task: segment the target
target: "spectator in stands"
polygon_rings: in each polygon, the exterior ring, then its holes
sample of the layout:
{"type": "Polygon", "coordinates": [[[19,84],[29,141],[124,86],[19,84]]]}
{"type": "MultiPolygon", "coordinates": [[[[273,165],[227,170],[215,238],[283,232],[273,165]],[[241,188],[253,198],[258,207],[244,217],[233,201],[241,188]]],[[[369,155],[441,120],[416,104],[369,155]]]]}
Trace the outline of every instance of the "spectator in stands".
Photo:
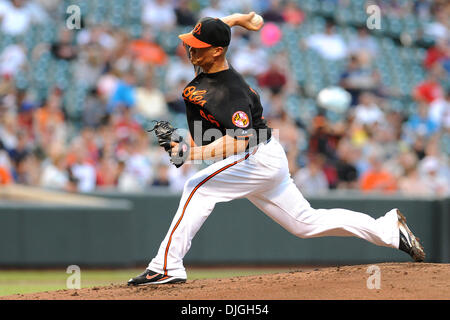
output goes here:
{"type": "Polygon", "coordinates": [[[168,107],[164,95],[159,88],[158,89],[154,83],[153,76],[150,72],[142,85],[137,87],[136,92],[136,113],[144,117],[148,121],[155,120],[167,117],[168,107]]]}
{"type": "Polygon", "coordinates": [[[340,81],[340,85],[350,93],[352,97],[351,105],[353,106],[357,104],[359,99],[359,95],[364,91],[375,91],[379,88],[380,78],[378,74],[371,64],[368,55],[360,52],[358,55],[351,55],[346,70],[341,74],[340,81]]]}
{"type": "Polygon", "coordinates": [[[363,26],[358,28],[356,36],[352,38],[349,42],[349,54],[356,55],[361,53],[365,53],[369,54],[371,59],[377,55],[378,51],[378,44],[365,26],[363,26]]]}
{"type": "Polygon", "coordinates": [[[153,166],[149,158],[146,154],[147,145],[144,145],[141,143],[136,135],[131,137],[128,142],[124,145],[126,149],[124,174],[127,178],[127,183],[129,190],[137,191],[145,189],[152,182],[154,173],[153,172],[153,166]]]}
{"type": "Polygon", "coordinates": [[[167,104],[169,110],[175,113],[179,113],[183,114],[186,112],[186,108],[185,103],[183,98],[180,94],[184,89],[186,85],[186,84],[185,80],[180,80],[178,84],[172,87],[169,87],[169,89],[165,96],[167,104]]]}
{"type": "Polygon", "coordinates": [[[433,195],[438,196],[448,196],[450,193],[450,186],[448,178],[448,175],[442,175],[442,170],[448,170],[448,165],[446,169],[439,161],[436,157],[429,156],[421,161],[420,166],[421,171],[424,176],[425,182],[425,186],[430,190],[433,195]]]}
{"type": "Polygon", "coordinates": [[[245,46],[238,48],[240,49],[231,56],[231,63],[236,70],[245,76],[251,76],[256,77],[263,73],[267,70],[269,63],[268,54],[266,50],[262,48],[259,42],[258,38],[253,35],[245,46]]]}
{"type": "Polygon", "coordinates": [[[0,185],[8,184],[12,182],[13,178],[11,174],[11,165],[8,153],[4,148],[3,142],[2,141],[0,137],[0,185]]]}
{"type": "Polygon", "coordinates": [[[73,43],[73,31],[64,27],[59,30],[59,37],[56,41],[52,43],[50,47],[50,51],[55,58],[58,59],[65,60],[69,61],[75,59],[78,51],[76,47],[73,43]]]}
{"type": "Polygon", "coordinates": [[[337,189],[358,189],[358,172],[356,167],[354,164],[355,160],[359,155],[358,151],[351,143],[348,139],[341,139],[338,145],[337,151],[338,159],[336,165],[336,169],[338,178],[337,189]]]}
{"type": "Polygon", "coordinates": [[[122,152],[126,146],[133,138],[137,137],[139,133],[143,130],[142,126],[135,120],[134,116],[134,112],[129,108],[121,107],[118,112],[111,116],[110,121],[111,126],[112,124],[113,133],[116,140],[117,146],[117,152],[122,152]]]}
{"type": "Polygon", "coordinates": [[[209,17],[218,18],[225,17],[227,14],[220,8],[220,4],[219,0],[209,0],[209,6],[200,11],[200,17],[209,17]]]}
{"type": "Polygon", "coordinates": [[[70,170],[73,176],[77,182],[77,192],[90,192],[94,190],[96,185],[96,171],[94,166],[92,162],[89,162],[88,158],[87,150],[82,141],[78,136],[77,138],[73,140],[70,149],[70,153],[69,162],[70,170]]]}
{"type": "Polygon", "coordinates": [[[300,190],[304,193],[310,195],[314,195],[324,193],[328,191],[328,181],[326,176],[323,170],[325,159],[322,155],[318,154],[310,154],[308,163],[306,167],[299,170],[298,171],[293,178],[295,183],[300,190]]]}
{"type": "Polygon", "coordinates": [[[96,187],[102,189],[110,188],[114,188],[118,185],[119,171],[119,166],[116,160],[109,156],[102,156],[100,159],[96,168],[96,187]]]}
{"type": "Polygon", "coordinates": [[[82,113],[82,117],[83,125],[89,127],[97,128],[104,121],[107,114],[106,109],[106,101],[102,101],[101,97],[100,97],[96,88],[90,90],[85,102],[84,107],[82,113]]]}
{"type": "Polygon", "coordinates": [[[115,49],[117,45],[123,42],[126,42],[126,36],[124,39],[124,33],[118,29],[114,34],[107,25],[94,25],[88,28],[83,28],[77,32],[76,39],[76,44],[81,47],[81,52],[86,47],[94,44],[100,46],[106,53],[115,49]]]}
{"type": "Polygon", "coordinates": [[[279,62],[275,59],[270,61],[270,65],[268,70],[261,74],[257,77],[258,85],[262,88],[267,88],[274,94],[280,93],[283,89],[287,82],[287,78],[285,74],[279,65],[279,62]]]}
{"type": "Polygon", "coordinates": [[[289,0],[284,7],[282,13],[283,20],[288,24],[294,27],[298,27],[302,24],[305,19],[305,15],[304,13],[299,7],[297,2],[292,0],[289,0]]]}
{"type": "Polygon", "coordinates": [[[41,171],[41,167],[38,157],[33,153],[31,152],[22,158],[20,158],[15,162],[14,171],[14,176],[15,182],[19,184],[23,184],[33,186],[38,186],[40,178],[41,171]]]}
{"type": "Polygon", "coordinates": [[[425,34],[431,37],[434,41],[447,40],[450,38],[450,25],[449,18],[450,6],[448,3],[446,4],[437,5],[434,14],[435,20],[427,24],[425,28],[425,34]]]}
{"type": "Polygon", "coordinates": [[[427,74],[426,80],[420,83],[416,86],[413,89],[412,95],[415,100],[419,102],[424,102],[428,104],[432,103],[435,100],[444,96],[443,88],[440,82],[443,75],[443,71],[442,67],[438,64],[431,65],[432,66],[427,74]]]}
{"type": "Polygon", "coordinates": [[[414,138],[412,145],[412,149],[413,151],[416,155],[419,160],[421,160],[426,157],[425,148],[426,141],[425,136],[420,135],[416,135],[414,138]]]}
{"type": "Polygon", "coordinates": [[[376,103],[375,97],[372,93],[368,92],[362,92],[359,97],[359,104],[355,107],[354,111],[355,115],[355,121],[363,125],[372,125],[376,123],[381,123],[385,120],[383,111],[380,109],[376,103]]]}
{"type": "Polygon", "coordinates": [[[120,107],[131,108],[135,106],[136,100],[136,78],[133,72],[129,71],[124,75],[123,79],[119,80],[117,86],[108,103],[107,109],[108,113],[113,113],[116,109],[120,107]]]}
{"type": "Polygon", "coordinates": [[[394,176],[383,168],[383,162],[384,160],[376,150],[369,155],[369,159],[370,167],[368,171],[364,173],[360,180],[360,187],[362,191],[369,192],[392,192],[397,190],[396,182],[394,176]]]}
{"type": "Polygon", "coordinates": [[[340,60],[346,58],[348,54],[348,47],[344,40],[340,35],[335,32],[336,28],[334,23],[330,21],[327,21],[324,33],[319,33],[308,36],[304,42],[303,47],[307,47],[315,51],[323,58],[331,61],[340,60]]]}
{"type": "Polygon", "coordinates": [[[425,179],[419,174],[418,167],[418,159],[416,155],[412,152],[407,152],[402,155],[401,159],[402,159],[401,163],[403,172],[399,180],[398,187],[400,192],[407,195],[433,195],[432,190],[428,187],[425,179]]]}
{"type": "Polygon", "coordinates": [[[24,68],[27,64],[26,49],[24,46],[17,44],[13,44],[6,47],[0,54],[0,77],[15,77],[18,72],[24,68]]]}
{"type": "Polygon", "coordinates": [[[294,121],[283,108],[284,102],[284,95],[281,93],[272,96],[271,114],[269,115],[267,119],[269,126],[277,131],[278,137],[281,144],[286,152],[289,164],[289,169],[292,175],[297,171],[297,159],[299,152],[297,144],[300,138],[300,133],[294,121]]]}
{"type": "Polygon", "coordinates": [[[58,153],[54,154],[50,154],[48,160],[43,164],[42,173],[40,180],[40,186],[47,188],[57,189],[62,190],[68,191],[69,177],[65,155],[62,153],[58,153]]]}
{"type": "Polygon", "coordinates": [[[157,186],[168,187],[170,186],[169,175],[169,169],[170,171],[169,165],[164,163],[160,163],[157,167],[156,170],[156,176],[152,183],[152,186],[157,186]]]}
{"type": "MultiPolygon", "coordinates": [[[[17,122],[18,126],[30,136],[33,136],[34,123],[33,122],[33,114],[38,106],[35,103],[35,102],[24,100],[19,105],[17,112],[17,122]]],[[[23,93],[17,93],[20,95],[23,93]]],[[[18,101],[20,100],[22,99],[18,99],[18,101]]]]}
{"type": "Polygon", "coordinates": [[[108,70],[100,76],[96,85],[98,94],[100,99],[103,101],[109,102],[112,96],[113,96],[117,89],[120,79],[118,76],[118,72],[115,70],[108,70]]]}
{"type": "Polygon", "coordinates": [[[144,25],[149,25],[152,29],[157,30],[167,30],[171,29],[175,26],[176,22],[176,17],[175,12],[170,1],[166,0],[145,0],[143,7],[142,21],[144,25]]]}
{"type": "Polygon", "coordinates": [[[434,45],[427,49],[426,55],[423,63],[425,68],[429,70],[436,64],[440,64],[450,75],[450,70],[447,66],[450,62],[450,38],[447,40],[438,40],[434,45]]]}
{"type": "Polygon", "coordinates": [[[240,12],[248,12],[252,11],[259,12],[263,12],[269,5],[269,1],[247,0],[229,0],[225,1],[221,0],[219,3],[220,8],[224,13],[229,14],[240,12]]]}
{"type": "Polygon", "coordinates": [[[62,107],[62,92],[59,88],[54,88],[42,107],[36,110],[34,114],[34,124],[36,137],[44,146],[49,145],[52,143],[60,142],[64,142],[67,132],[67,128],[65,124],[65,116],[62,107]]]}
{"type": "Polygon", "coordinates": [[[0,167],[0,185],[4,185],[12,183],[13,180],[11,175],[10,173],[5,167],[1,166],[0,167]]]}
{"type": "MultiPolygon", "coordinates": [[[[427,138],[431,137],[435,133],[436,133],[439,127],[439,124],[429,117],[429,108],[427,104],[423,103],[418,103],[418,112],[411,115],[408,120],[404,125],[404,131],[405,137],[409,137],[412,135],[419,135],[423,136],[427,138]]],[[[405,138],[410,141],[411,138],[405,138]]]]}
{"type": "Polygon", "coordinates": [[[335,135],[329,122],[327,118],[323,115],[318,115],[313,119],[312,124],[310,129],[309,142],[308,144],[309,148],[309,152],[315,153],[319,153],[325,156],[326,159],[335,160],[336,158],[336,154],[337,144],[339,137],[335,135]]]}
{"type": "Polygon", "coordinates": [[[186,50],[182,44],[179,44],[176,49],[175,55],[168,66],[166,75],[165,80],[166,85],[169,90],[177,86],[182,81],[186,84],[190,82],[194,78],[195,74],[194,69],[188,57],[186,50]]]}
{"type": "Polygon", "coordinates": [[[22,131],[18,131],[17,134],[17,143],[10,149],[8,149],[9,155],[10,158],[16,168],[16,172],[17,170],[18,164],[20,163],[27,158],[27,157],[31,152],[32,151],[30,147],[29,138],[26,133],[22,131]]]}
{"type": "Polygon", "coordinates": [[[162,47],[155,41],[154,32],[150,27],[144,28],[144,30],[140,39],[133,40],[130,42],[129,49],[134,57],[144,66],[148,64],[155,65],[163,65],[167,63],[167,55],[162,47]]]}
{"type": "Polygon", "coordinates": [[[429,108],[428,117],[432,122],[436,123],[439,128],[446,129],[450,129],[450,88],[448,88],[444,98],[439,98],[435,100],[430,104],[429,108]]]}
{"type": "Polygon", "coordinates": [[[263,12],[262,16],[265,22],[281,23],[285,22],[283,14],[283,9],[284,9],[280,0],[271,0],[270,3],[269,7],[263,12]]]}
{"type": "Polygon", "coordinates": [[[80,137],[85,150],[85,159],[89,162],[93,164],[97,163],[99,159],[100,155],[99,149],[97,145],[96,136],[97,133],[93,128],[89,127],[85,127],[80,130],[80,134],[79,137],[80,137]]]}
{"type": "Polygon", "coordinates": [[[2,141],[2,146],[6,151],[14,149],[17,145],[19,129],[17,125],[17,119],[16,115],[12,112],[5,112],[0,119],[0,141],[2,141]]]}
{"type": "Polygon", "coordinates": [[[105,69],[104,58],[104,53],[99,44],[90,44],[83,49],[78,56],[78,58],[75,63],[75,67],[73,73],[74,78],[77,85],[85,86],[91,88],[95,87],[103,73],[105,69]]]}
{"type": "Polygon", "coordinates": [[[416,0],[413,5],[414,7],[414,14],[420,19],[424,21],[429,21],[429,20],[431,16],[431,12],[433,0],[416,0]]]}
{"type": "Polygon", "coordinates": [[[194,12],[191,8],[191,4],[190,1],[186,0],[180,0],[177,4],[175,8],[175,13],[176,17],[177,25],[186,26],[194,26],[198,20],[194,12]]]}
{"type": "Polygon", "coordinates": [[[30,2],[28,3],[24,0],[10,0],[12,1],[3,2],[0,8],[0,31],[6,34],[13,36],[23,35],[30,28],[32,24],[44,22],[47,18],[45,11],[36,3],[30,2]]]}

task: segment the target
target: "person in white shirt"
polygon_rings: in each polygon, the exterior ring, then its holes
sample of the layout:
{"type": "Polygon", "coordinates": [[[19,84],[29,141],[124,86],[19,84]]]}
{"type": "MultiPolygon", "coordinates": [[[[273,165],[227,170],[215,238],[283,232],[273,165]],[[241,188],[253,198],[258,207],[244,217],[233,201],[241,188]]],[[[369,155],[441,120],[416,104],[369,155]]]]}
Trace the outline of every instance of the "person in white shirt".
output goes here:
{"type": "Polygon", "coordinates": [[[378,51],[378,45],[373,36],[371,36],[366,27],[360,27],[356,36],[352,38],[349,42],[349,50],[350,54],[358,54],[361,52],[366,52],[370,54],[371,58],[375,57],[378,51]]]}
{"type": "Polygon", "coordinates": [[[450,24],[448,14],[448,10],[437,10],[435,16],[436,20],[430,23],[425,26],[425,34],[429,36],[438,41],[442,40],[446,40],[450,38],[450,24]]]}
{"type": "Polygon", "coordinates": [[[384,118],[384,114],[382,110],[377,106],[374,100],[374,96],[368,92],[363,92],[360,97],[360,104],[356,106],[354,113],[355,113],[355,120],[359,123],[363,125],[371,125],[378,122],[378,123],[382,122],[384,118]]]}
{"type": "Polygon", "coordinates": [[[0,54],[0,76],[4,76],[6,75],[13,76],[17,74],[22,67],[26,64],[27,60],[25,48],[17,44],[13,44],[6,47],[0,54]]]}
{"type": "Polygon", "coordinates": [[[422,176],[424,177],[426,186],[431,190],[433,195],[438,196],[448,196],[450,193],[450,184],[445,174],[446,169],[448,172],[448,166],[446,167],[441,163],[440,159],[434,156],[427,156],[420,162],[419,169],[422,176]]]}
{"type": "Polygon", "coordinates": [[[95,168],[92,164],[87,161],[87,151],[85,146],[81,138],[77,137],[72,142],[71,148],[72,152],[76,157],[76,161],[70,166],[70,170],[73,176],[77,181],[77,192],[90,192],[94,190],[96,186],[96,172],[95,168]]]}
{"type": "Polygon", "coordinates": [[[237,71],[245,76],[257,76],[263,73],[268,70],[269,64],[268,55],[266,50],[262,48],[259,44],[258,38],[252,37],[248,43],[244,47],[240,47],[238,51],[234,53],[231,57],[231,63],[237,71]]]}
{"type": "Polygon", "coordinates": [[[154,120],[166,116],[168,112],[168,107],[166,102],[165,97],[161,90],[155,86],[151,77],[147,77],[149,78],[141,85],[136,88],[136,112],[141,115],[148,120],[154,120]]]}
{"type": "Polygon", "coordinates": [[[66,169],[66,165],[65,156],[62,154],[54,157],[43,165],[42,173],[40,179],[40,186],[47,188],[57,189],[61,190],[65,190],[67,188],[69,181],[68,173],[66,169]]]}
{"type": "Polygon", "coordinates": [[[1,32],[14,36],[22,35],[28,30],[33,23],[39,23],[44,22],[47,18],[46,12],[37,3],[31,2],[28,3],[23,0],[13,0],[9,1],[0,1],[0,28],[1,32]]]}
{"type": "Polygon", "coordinates": [[[209,6],[205,8],[200,12],[200,16],[205,17],[216,17],[220,18],[226,16],[227,14],[227,12],[223,11],[220,7],[219,1],[217,0],[211,0],[209,6]]]}
{"type": "Polygon", "coordinates": [[[324,33],[314,34],[308,37],[305,42],[305,45],[309,48],[315,51],[323,58],[329,60],[339,60],[347,57],[348,53],[348,49],[347,45],[344,40],[341,36],[335,33],[335,28],[334,23],[328,22],[324,33]]]}
{"type": "Polygon", "coordinates": [[[176,23],[176,17],[175,13],[174,8],[170,2],[166,0],[147,0],[143,6],[143,10],[142,21],[144,25],[149,25],[153,28],[158,30],[165,29],[169,29],[174,27],[176,23]]]}
{"type": "Polygon", "coordinates": [[[437,124],[441,128],[446,129],[450,129],[450,90],[448,90],[445,98],[439,98],[435,100],[430,104],[429,109],[428,115],[431,120],[437,124]]]}
{"type": "Polygon", "coordinates": [[[325,174],[323,170],[324,157],[320,155],[310,156],[308,164],[306,167],[299,169],[293,178],[295,183],[302,193],[309,195],[315,194],[314,195],[326,193],[328,191],[329,187],[328,181],[325,174]]]}

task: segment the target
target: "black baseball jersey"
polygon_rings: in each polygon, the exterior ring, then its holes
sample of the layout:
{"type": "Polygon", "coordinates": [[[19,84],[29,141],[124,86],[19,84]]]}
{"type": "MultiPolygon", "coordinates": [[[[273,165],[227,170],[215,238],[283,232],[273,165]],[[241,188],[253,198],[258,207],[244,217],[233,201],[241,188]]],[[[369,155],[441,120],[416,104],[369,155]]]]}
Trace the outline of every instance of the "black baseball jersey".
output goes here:
{"type": "Polygon", "coordinates": [[[243,77],[230,66],[229,69],[213,73],[199,73],[184,89],[182,95],[186,105],[186,110],[187,120],[191,136],[198,146],[206,145],[227,134],[237,139],[249,139],[249,147],[264,142],[271,137],[271,128],[267,127],[266,122],[262,115],[263,110],[259,96],[245,81],[243,77]]]}

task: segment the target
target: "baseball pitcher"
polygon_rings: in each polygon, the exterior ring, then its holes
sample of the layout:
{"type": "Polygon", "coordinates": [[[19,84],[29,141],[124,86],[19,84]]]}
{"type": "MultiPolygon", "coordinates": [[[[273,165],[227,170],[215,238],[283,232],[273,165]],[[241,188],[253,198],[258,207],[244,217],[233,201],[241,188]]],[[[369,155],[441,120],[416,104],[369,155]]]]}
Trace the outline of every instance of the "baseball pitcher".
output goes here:
{"type": "Polygon", "coordinates": [[[221,19],[208,17],[200,20],[191,32],[178,36],[188,48],[191,63],[196,67],[196,76],[185,88],[182,93],[186,106],[187,120],[192,141],[185,141],[168,122],[158,122],[154,129],[159,143],[170,155],[172,163],[178,167],[188,160],[212,160],[210,165],[193,176],[186,182],[178,209],[156,255],[143,273],[128,281],[128,285],[140,285],[184,282],[188,278],[182,261],[191,246],[192,239],[213,210],[216,203],[229,201],[239,198],[247,198],[258,208],[290,232],[301,238],[328,236],[351,236],[364,239],[374,244],[402,250],[409,254],[415,261],[423,261],[426,256],[422,247],[407,225],[404,217],[395,207],[377,220],[363,213],[342,209],[313,209],[296,187],[290,175],[285,152],[262,116],[263,110],[258,93],[247,84],[244,79],[227,61],[226,54],[231,38],[231,26],[239,25],[251,30],[259,30],[264,22],[252,11],[248,14],[236,14],[221,19]]]}

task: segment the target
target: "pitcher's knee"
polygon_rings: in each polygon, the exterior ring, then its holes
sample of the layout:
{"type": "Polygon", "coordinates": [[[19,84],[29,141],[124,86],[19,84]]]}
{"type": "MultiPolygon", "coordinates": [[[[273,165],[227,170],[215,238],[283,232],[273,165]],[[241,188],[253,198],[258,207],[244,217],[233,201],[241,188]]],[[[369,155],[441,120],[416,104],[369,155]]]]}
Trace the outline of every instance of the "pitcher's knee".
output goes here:
{"type": "Polygon", "coordinates": [[[314,231],[317,227],[315,224],[315,220],[314,216],[316,216],[320,211],[325,209],[320,209],[308,208],[296,217],[294,224],[287,230],[297,237],[304,239],[315,237],[314,231]]]}

